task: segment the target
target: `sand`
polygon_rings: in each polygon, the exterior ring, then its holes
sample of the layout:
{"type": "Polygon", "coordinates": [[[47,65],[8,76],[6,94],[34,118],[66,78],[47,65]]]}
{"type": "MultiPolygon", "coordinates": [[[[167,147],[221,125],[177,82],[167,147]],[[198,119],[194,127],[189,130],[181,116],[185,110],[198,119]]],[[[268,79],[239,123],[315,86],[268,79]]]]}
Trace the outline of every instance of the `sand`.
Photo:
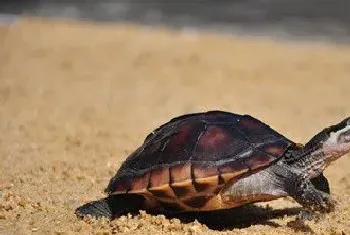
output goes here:
{"type": "Polygon", "coordinates": [[[79,219],[74,215],[75,208],[84,203],[104,196],[103,191],[109,180],[125,157],[141,144],[146,135],[156,127],[173,117],[185,113],[217,109],[240,113],[248,113],[268,123],[274,128],[295,141],[303,143],[323,128],[341,120],[350,114],[350,47],[324,44],[277,42],[262,38],[246,38],[229,35],[219,35],[208,32],[190,32],[172,31],[161,28],[142,28],[132,25],[79,23],[75,22],[33,19],[23,19],[18,24],[0,27],[0,234],[222,234],[350,234],[350,155],[344,156],[326,170],[325,175],[329,178],[333,196],[338,202],[336,211],[329,214],[320,222],[294,223],[299,206],[288,198],[209,217],[196,216],[189,218],[166,218],[162,215],[153,216],[143,212],[139,215],[127,215],[111,222],[105,220],[79,219]]]}

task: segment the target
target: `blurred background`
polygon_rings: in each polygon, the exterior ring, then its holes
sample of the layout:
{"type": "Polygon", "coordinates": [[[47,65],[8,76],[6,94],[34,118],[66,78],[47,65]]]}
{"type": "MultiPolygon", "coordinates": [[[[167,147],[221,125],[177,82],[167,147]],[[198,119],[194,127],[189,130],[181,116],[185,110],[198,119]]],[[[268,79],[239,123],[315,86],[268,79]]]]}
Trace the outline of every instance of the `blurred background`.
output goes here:
{"type": "Polygon", "coordinates": [[[70,18],[85,20],[116,22],[121,21],[134,22],[144,25],[164,25],[179,28],[188,27],[213,29],[239,33],[260,34],[284,37],[289,36],[300,38],[315,38],[340,41],[349,41],[350,25],[350,1],[344,0],[227,0],[193,0],[185,1],[163,0],[74,0],[69,1],[49,0],[3,0],[0,9],[0,13],[7,14],[70,18]]]}
{"type": "Polygon", "coordinates": [[[231,220],[239,215],[219,217],[215,220],[228,231],[219,231],[216,225],[196,222],[185,223],[160,216],[125,217],[110,223],[99,221],[87,223],[74,217],[74,209],[84,203],[104,196],[103,190],[124,159],[142,143],[147,134],[163,123],[176,116],[186,113],[206,111],[216,109],[255,116],[294,141],[304,143],[324,128],[341,120],[350,115],[350,1],[344,0],[191,0],[87,0],[53,1],[47,0],[27,1],[3,0],[0,5],[0,234],[200,234],[302,234],[306,231],[318,234],[350,234],[350,185],[349,156],[342,157],[324,172],[329,179],[333,196],[338,202],[337,210],[320,223],[310,223],[305,227],[293,227],[293,217],[288,209],[299,206],[290,199],[282,199],[264,205],[257,216],[250,210],[247,224],[232,225],[231,220]],[[279,216],[272,212],[279,209],[279,216]]]}

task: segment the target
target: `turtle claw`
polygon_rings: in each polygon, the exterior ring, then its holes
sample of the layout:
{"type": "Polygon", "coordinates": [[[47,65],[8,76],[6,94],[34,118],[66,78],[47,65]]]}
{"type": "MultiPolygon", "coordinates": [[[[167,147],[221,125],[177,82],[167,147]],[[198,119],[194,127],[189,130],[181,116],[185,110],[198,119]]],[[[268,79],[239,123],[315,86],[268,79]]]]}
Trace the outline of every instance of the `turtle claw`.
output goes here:
{"type": "Polygon", "coordinates": [[[318,211],[322,213],[329,213],[335,210],[335,204],[334,200],[332,200],[331,196],[322,192],[318,192],[316,195],[314,192],[313,196],[314,200],[314,205],[310,208],[314,211],[318,211]]]}
{"type": "Polygon", "coordinates": [[[336,203],[338,202],[332,199],[331,198],[328,202],[326,211],[327,213],[334,212],[338,203],[336,203]]]}
{"type": "MultiPolygon", "coordinates": [[[[312,183],[308,180],[306,180],[300,184],[296,184],[295,191],[292,191],[291,193],[296,201],[304,207],[304,209],[312,213],[322,214],[327,213],[329,213],[335,210],[335,207],[336,203],[329,194],[322,191],[314,187],[312,183]]],[[[301,217],[305,217],[306,218],[311,217],[309,216],[304,213],[301,217]]],[[[300,179],[303,181],[303,178],[300,179]]]]}
{"type": "Polygon", "coordinates": [[[297,216],[296,220],[299,221],[313,221],[318,222],[324,219],[325,217],[325,215],[323,214],[315,213],[310,211],[304,210],[303,211],[302,210],[298,216],[297,216]]]}
{"type": "Polygon", "coordinates": [[[334,211],[336,203],[329,194],[324,192],[317,189],[312,185],[310,181],[305,181],[301,186],[295,196],[296,201],[300,203],[305,209],[312,212],[327,213],[334,211]]]}

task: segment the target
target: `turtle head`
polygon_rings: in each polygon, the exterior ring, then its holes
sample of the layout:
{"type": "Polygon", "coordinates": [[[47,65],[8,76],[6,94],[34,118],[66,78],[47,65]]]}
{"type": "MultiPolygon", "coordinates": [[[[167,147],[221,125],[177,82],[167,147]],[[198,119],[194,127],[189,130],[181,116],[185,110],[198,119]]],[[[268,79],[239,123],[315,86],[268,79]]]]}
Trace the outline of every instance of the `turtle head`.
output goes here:
{"type": "Polygon", "coordinates": [[[296,154],[296,158],[289,160],[289,164],[295,164],[295,166],[306,169],[310,178],[313,178],[317,176],[333,161],[337,159],[350,151],[350,116],[339,123],[326,128],[316,135],[296,154]]]}
{"type": "Polygon", "coordinates": [[[306,144],[305,149],[312,149],[322,152],[323,157],[326,163],[330,164],[330,162],[335,160],[341,156],[349,152],[350,150],[350,116],[339,123],[328,127],[315,136],[306,144]]]}
{"type": "Polygon", "coordinates": [[[327,158],[326,161],[330,162],[347,153],[350,151],[350,117],[348,117],[338,124],[331,126],[328,128],[324,130],[326,138],[325,139],[322,144],[323,150],[324,153],[327,158]]]}

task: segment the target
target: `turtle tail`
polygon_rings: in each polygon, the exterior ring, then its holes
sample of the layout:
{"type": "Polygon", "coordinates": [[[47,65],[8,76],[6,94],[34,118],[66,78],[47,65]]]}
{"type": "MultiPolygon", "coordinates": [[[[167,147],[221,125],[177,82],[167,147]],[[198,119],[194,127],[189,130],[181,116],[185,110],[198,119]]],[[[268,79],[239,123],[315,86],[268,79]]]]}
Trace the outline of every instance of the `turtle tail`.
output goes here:
{"type": "Polygon", "coordinates": [[[95,201],[90,202],[83,205],[79,207],[75,210],[75,214],[79,217],[83,217],[87,215],[91,215],[92,217],[97,218],[106,217],[112,219],[113,215],[111,208],[108,202],[108,198],[103,198],[103,199],[95,201]]]}
{"type": "Polygon", "coordinates": [[[134,213],[144,208],[143,207],[145,199],[143,196],[134,194],[123,194],[121,195],[112,195],[105,198],[87,203],[79,207],[75,210],[75,214],[79,217],[82,217],[90,215],[94,218],[100,218],[104,217],[112,220],[113,219],[125,214],[130,213],[134,213]]]}

